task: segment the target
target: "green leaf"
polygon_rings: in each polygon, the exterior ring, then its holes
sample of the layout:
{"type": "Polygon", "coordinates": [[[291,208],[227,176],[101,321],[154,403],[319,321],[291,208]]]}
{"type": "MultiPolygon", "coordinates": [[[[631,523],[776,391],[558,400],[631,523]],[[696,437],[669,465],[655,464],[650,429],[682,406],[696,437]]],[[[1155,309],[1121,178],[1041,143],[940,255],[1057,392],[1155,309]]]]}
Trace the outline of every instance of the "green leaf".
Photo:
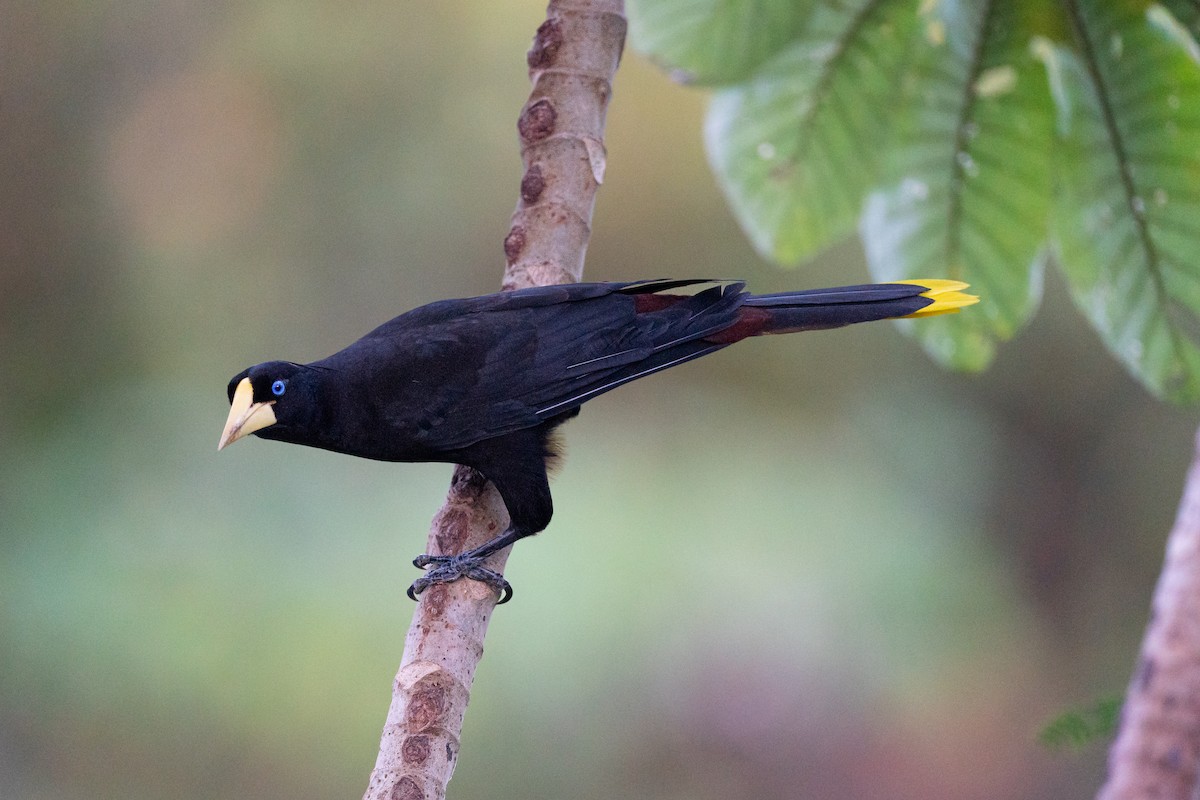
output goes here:
{"type": "Polygon", "coordinates": [[[1164,0],[1160,3],[1154,3],[1146,11],[1147,19],[1168,38],[1181,46],[1193,61],[1200,63],[1200,11],[1200,0],[1164,0]]]}
{"type": "Polygon", "coordinates": [[[720,184],[753,244],[767,256],[787,264],[808,258],[850,233],[857,217],[871,269],[879,279],[958,277],[970,282],[984,302],[962,314],[922,321],[909,327],[935,357],[956,366],[981,369],[1036,309],[1048,254],[1056,254],[1076,300],[1108,346],[1153,392],[1178,401],[1200,400],[1200,0],[1067,0],[1038,4],[980,0],[805,0],[787,16],[780,6],[733,0],[637,0],[631,8],[657,55],[711,80],[745,79],[716,93],[706,123],[706,145],[720,184]]]}
{"type": "Polygon", "coordinates": [[[675,79],[687,83],[710,84],[742,80],[799,34],[816,0],[629,0],[630,37],[633,47],[665,67],[675,79]]]}
{"type": "Polygon", "coordinates": [[[1039,735],[1039,741],[1045,746],[1052,749],[1080,749],[1101,739],[1109,737],[1115,733],[1119,720],[1123,700],[1118,696],[1110,696],[1098,699],[1092,705],[1069,710],[1065,712],[1045,726],[1039,735]]]}
{"type": "Polygon", "coordinates": [[[968,281],[983,301],[970,312],[904,324],[936,358],[960,368],[981,369],[992,359],[996,342],[1010,338],[1027,320],[1039,303],[1050,192],[1051,103],[1040,67],[1029,55],[1020,5],[1003,0],[979,2],[945,1],[929,9],[922,21],[926,34],[911,63],[909,78],[916,91],[907,99],[888,170],[892,180],[870,194],[859,226],[871,271],[880,281],[941,276],[968,281]]]}
{"type": "Polygon", "coordinates": [[[879,114],[894,98],[915,22],[912,4],[906,0],[825,0],[812,12],[802,33],[774,58],[764,64],[748,82],[716,93],[709,111],[705,134],[710,160],[735,213],[753,244],[763,253],[786,264],[808,258],[852,232],[866,190],[879,171],[879,157],[886,135],[886,116],[879,114]]]}
{"type": "Polygon", "coordinates": [[[1066,0],[1077,50],[1040,40],[1036,47],[1053,79],[1061,82],[1058,182],[1053,224],[1060,258],[1075,299],[1113,353],[1156,394],[1181,402],[1200,400],[1200,71],[1189,55],[1144,15],[1145,5],[1131,0],[1066,0]]]}

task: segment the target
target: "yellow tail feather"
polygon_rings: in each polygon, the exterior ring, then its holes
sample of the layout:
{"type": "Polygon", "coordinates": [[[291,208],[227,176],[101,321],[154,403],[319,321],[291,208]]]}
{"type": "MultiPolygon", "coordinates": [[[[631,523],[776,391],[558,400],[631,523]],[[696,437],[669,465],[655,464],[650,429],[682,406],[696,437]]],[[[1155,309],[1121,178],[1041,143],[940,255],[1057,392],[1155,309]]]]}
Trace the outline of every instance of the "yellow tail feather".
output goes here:
{"type": "Polygon", "coordinates": [[[969,286],[965,282],[941,279],[896,280],[892,283],[917,285],[928,289],[920,295],[934,300],[931,304],[905,317],[916,318],[948,313],[957,313],[961,308],[978,303],[980,297],[962,292],[969,286]]]}

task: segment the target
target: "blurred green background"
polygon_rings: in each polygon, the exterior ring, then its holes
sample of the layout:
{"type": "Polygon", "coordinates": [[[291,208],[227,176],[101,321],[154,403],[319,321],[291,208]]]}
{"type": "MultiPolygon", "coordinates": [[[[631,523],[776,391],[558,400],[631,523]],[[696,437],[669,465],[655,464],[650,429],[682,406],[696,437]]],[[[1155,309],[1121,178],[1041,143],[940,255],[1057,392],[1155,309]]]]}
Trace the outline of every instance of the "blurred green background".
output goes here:
{"type": "MultiPolygon", "coordinates": [[[[544,13],[541,2],[0,1],[0,657],[0,798],[357,798],[367,783],[412,607],[403,594],[450,475],[448,466],[379,464],[253,440],[216,455],[230,375],[259,360],[320,358],[397,313],[429,300],[494,291],[504,266],[501,245],[520,179],[514,119],[529,90],[523,56],[544,13]]],[[[466,725],[451,798],[1087,798],[1103,778],[1104,743],[1078,753],[1051,752],[1036,742],[1041,726],[1067,708],[1125,688],[1192,444],[1195,414],[1156,404],[1110,360],[1051,274],[1037,321],[980,377],[942,373],[890,324],[757,341],[601,397],[568,427],[570,458],[555,483],[557,515],[548,533],[518,547],[508,567],[518,596],[494,617],[466,725]]],[[[699,143],[704,94],[678,87],[630,50],[619,73],[609,117],[609,168],[596,211],[587,278],[745,276],[759,292],[866,280],[859,245],[851,242],[801,271],[781,272],[753,255],[715,188],[699,143]]]]}

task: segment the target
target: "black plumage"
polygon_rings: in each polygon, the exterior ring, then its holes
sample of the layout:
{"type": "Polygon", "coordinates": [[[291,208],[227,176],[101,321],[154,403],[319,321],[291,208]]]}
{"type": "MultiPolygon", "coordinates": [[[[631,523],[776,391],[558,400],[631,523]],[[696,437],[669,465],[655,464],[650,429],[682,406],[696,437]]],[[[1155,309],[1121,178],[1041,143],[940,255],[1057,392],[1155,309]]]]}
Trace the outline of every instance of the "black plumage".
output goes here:
{"type": "Polygon", "coordinates": [[[956,281],[920,281],[752,296],[739,283],[721,283],[689,294],[671,294],[672,290],[710,282],[686,280],[558,285],[433,303],[395,317],[336,354],[310,364],[274,361],[248,368],[229,381],[230,416],[219,447],[248,434],[384,461],[437,461],[469,465],[494,482],[512,518],[508,531],[482,547],[457,557],[419,557],[418,566],[434,565],[410,591],[465,576],[488,580],[511,593],[503,579],[481,566],[485,556],[547,526],[553,512],[545,465],[552,452],[551,433],[591,398],[633,380],[718,350],[749,336],[833,327],[878,319],[943,313],[977,301],[956,281]]]}

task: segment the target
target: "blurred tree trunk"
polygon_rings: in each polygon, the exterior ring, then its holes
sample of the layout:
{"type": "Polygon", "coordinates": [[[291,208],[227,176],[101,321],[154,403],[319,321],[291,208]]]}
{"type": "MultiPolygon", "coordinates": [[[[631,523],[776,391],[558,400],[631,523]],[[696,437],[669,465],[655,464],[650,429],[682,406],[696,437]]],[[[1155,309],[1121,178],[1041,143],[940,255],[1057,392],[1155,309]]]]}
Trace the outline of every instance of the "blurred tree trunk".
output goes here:
{"type": "Polygon", "coordinates": [[[1141,651],[1125,700],[1120,728],[1109,755],[1109,778],[1098,794],[1099,800],[1139,800],[1143,798],[1190,800],[1199,797],[1197,774],[1200,757],[1200,433],[1173,530],[1169,533],[1164,563],[1154,595],[1152,608],[1141,651]]]}

